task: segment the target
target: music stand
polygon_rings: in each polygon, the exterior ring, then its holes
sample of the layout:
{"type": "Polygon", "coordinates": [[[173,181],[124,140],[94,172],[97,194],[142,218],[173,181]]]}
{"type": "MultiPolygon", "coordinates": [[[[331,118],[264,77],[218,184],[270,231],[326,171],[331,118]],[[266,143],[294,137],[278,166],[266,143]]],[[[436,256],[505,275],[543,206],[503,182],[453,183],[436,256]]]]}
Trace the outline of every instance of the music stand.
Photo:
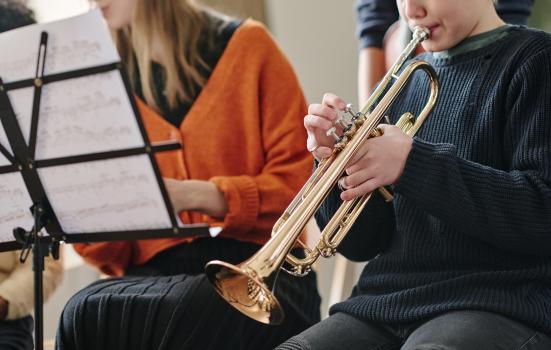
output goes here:
{"type": "Polygon", "coordinates": [[[39,350],[43,348],[43,313],[42,272],[44,268],[44,259],[51,253],[56,260],[59,256],[59,242],[73,243],[194,236],[205,236],[209,234],[208,224],[184,225],[179,222],[174,212],[154,157],[157,152],[175,150],[181,147],[178,143],[155,145],[150,143],[136,105],[127,79],[122,69],[120,62],[48,75],[44,75],[44,71],[48,44],[48,32],[41,33],[35,77],[31,79],[4,84],[0,77],[0,118],[12,150],[13,155],[0,143],[0,152],[11,164],[0,166],[0,175],[19,174],[23,180],[32,204],[30,208],[33,220],[32,228],[28,230],[17,226],[13,230],[15,241],[0,243],[0,251],[23,249],[20,258],[23,262],[32,250],[35,289],[35,349],[39,350]],[[146,156],[152,168],[166,213],[170,219],[170,227],[155,227],[128,231],[114,230],[87,232],[66,232],[63,228],[63,223],[59,221],[39,173],[41,169],[108,160],[113,161],[136,156],[146,156]],[[45,85],[66,80],[117,71],[121,77],[145,146],[140,147],[95,153],[90,153],[52,159],[36,159],[36,150],[42,90],[45,85]],[[28,145],[8,95],[9,91],[26,87],[35,87],[32,102],[32,115],[29,140],[28,145]],[[42,233],[43,229],[47,230],[47,236],[42,233]]]}

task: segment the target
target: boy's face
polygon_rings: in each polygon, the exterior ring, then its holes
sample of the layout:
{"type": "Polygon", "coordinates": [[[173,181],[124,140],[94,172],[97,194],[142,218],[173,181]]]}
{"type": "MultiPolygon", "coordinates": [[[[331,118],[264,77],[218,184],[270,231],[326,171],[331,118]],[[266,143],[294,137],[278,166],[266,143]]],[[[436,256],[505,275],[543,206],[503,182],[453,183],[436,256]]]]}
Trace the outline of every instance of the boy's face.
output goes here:
{"type": "Polygon", "coordinates": [[[484,31],[483,24],[490,15],[489,11],[494,11],[492,0],[397,0],[397,4],[402,18],[406,19],[410,28],[420,25],[428,28],[431,32],[430,38],[422,43],[423,48],[427,51],[435,52],[450,49],[466,38],[484,31]]]}

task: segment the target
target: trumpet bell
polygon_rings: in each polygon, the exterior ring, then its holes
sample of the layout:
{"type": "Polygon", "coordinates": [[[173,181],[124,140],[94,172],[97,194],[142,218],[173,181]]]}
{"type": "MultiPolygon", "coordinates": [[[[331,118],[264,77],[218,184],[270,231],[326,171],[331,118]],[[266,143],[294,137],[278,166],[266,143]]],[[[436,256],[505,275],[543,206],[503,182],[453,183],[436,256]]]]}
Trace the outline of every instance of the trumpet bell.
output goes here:
{"type": "Polygon", "coordinates": [[[209,262],[206,266],[206,275],[219,295],[235,308],[249,317],[266,324],[276,325],[282,323],[284,316],[284,311],[277,299],[270,290],[270,287],[261,281],[252,270],[246,270],[242,268],[243,264],[237,266],[221,261],[216,260],[209,262]]]}

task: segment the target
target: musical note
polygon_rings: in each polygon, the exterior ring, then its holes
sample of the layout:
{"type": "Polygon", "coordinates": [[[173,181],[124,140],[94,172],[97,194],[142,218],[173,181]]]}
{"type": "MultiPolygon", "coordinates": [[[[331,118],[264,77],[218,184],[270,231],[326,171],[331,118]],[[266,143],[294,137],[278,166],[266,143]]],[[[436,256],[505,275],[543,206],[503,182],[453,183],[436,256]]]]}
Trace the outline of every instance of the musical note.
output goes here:
{"type": "Polygon", "coordinates": [[[14,241],[13,233],[13,229],[17,227],[22,227],[28,230],[33,226],[33,218],[29,209],[32,205],[32,201],[26,189],[23,179],[19,173],[11,173],[9,174],[0,175],[0,243],[5,242],[14,241]]]}
{"type": "Polygon", "coordinates": [[[5,83],[34,78],[40,36],[42,31],[48,32],[49,40],[46,58],[45,73],[47,75],[107,64],[120,61],[108,30],[99,10],[93,10],[86,14],[63,20],[49,23],[27,26],[0,34],[0,46],[3,52],[9,52],[9,55],[0,55],[0,75],[5,83]]]}
{"type": "Polygon", "coordinates": [[[171,228],[171,222],[157,183],[148,155],[141,155],[132,157],[44,168],[39,169],[39,174],[51,204],[63,229],[68,233],[86,233],[106,231],[122,231],[162,228],[171,228]]]}
{"type": "MultiPolygon", "coordinates": [[[[121,76],[117,71],[52,83],[44,86],[41,100],[36,148],[36,158],[40,160],[61,157],[139,147],[144,147],[143,138],[128,98],[121,76]]],[[[32,88],[9,91],[9,97],[27,142],[30,134],[31,109],[33,92],[32,88]]]]}

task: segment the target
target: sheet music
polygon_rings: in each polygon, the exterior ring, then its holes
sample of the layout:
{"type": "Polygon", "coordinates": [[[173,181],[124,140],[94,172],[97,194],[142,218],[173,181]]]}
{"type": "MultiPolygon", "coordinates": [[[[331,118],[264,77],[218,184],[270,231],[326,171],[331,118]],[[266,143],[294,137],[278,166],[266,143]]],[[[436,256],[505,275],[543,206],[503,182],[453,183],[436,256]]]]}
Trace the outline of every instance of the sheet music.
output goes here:
{"type": "MultiPolygon", "coordinates": [[[[105,73],[61,81],[49,84],[45,86],[42,94],[36,146],[36,156],[38,160],[101,152],[122,149],[126,149],[145,146],[121,77],[117,70],[105,73]]],[[[32,88],[9,91],[9,97],[28,144],[29,140],[32,107],[33,92],[32,88]]]]}
{"type": "MultiPolygon", "coordinates": [[[[0,143],[9,153],[13,155],[13,152],[9,144],[5,131],[1,122],[0,123],[0,143]]],[[[0,153],[0,166],[6,165],[10,164],[8,160],[0,153]]]]}
{"type": "Polygon", "coordinates": [[[11,164],[5,157],[1,152],[0,155],[0,167],[3,166],[11,165],[11,164]]]}
{"type": "Polygon", "coordinates": [[[33,225],[33,218],[30,211],[32,205],[32,201],[27,191],[23,180],[19,172],[0,175],[0,243],[6,242],[15,241],[13,234],[13,229],[17,227],[22,227],[27,230],[31,229],[33,225]]]}
{"type": "Polygon", "coordinates": [[[171,223],[159,189],[156,180],[150,161],[146,154],[132,157],[44,168],[38,170],[41,179],[51,204],[64,231],[68,233],[87,233],[107,231],[126,231],[148,229],[171,228],[171,223]]]}
{"type": "Polygon", "coordinates": [[[64,72],[101,65],[117,62],[120,60],[104,20],[99,10],[94,10],[85,14],[64,20],[49,23],[27,26],[0,34],[0,47],[2,51],[0,58],[0,76],[6,83],[34,78],[35,74],[41,31],[47,31],[49,35],[45,71],[46,75],[64,72]]]}

